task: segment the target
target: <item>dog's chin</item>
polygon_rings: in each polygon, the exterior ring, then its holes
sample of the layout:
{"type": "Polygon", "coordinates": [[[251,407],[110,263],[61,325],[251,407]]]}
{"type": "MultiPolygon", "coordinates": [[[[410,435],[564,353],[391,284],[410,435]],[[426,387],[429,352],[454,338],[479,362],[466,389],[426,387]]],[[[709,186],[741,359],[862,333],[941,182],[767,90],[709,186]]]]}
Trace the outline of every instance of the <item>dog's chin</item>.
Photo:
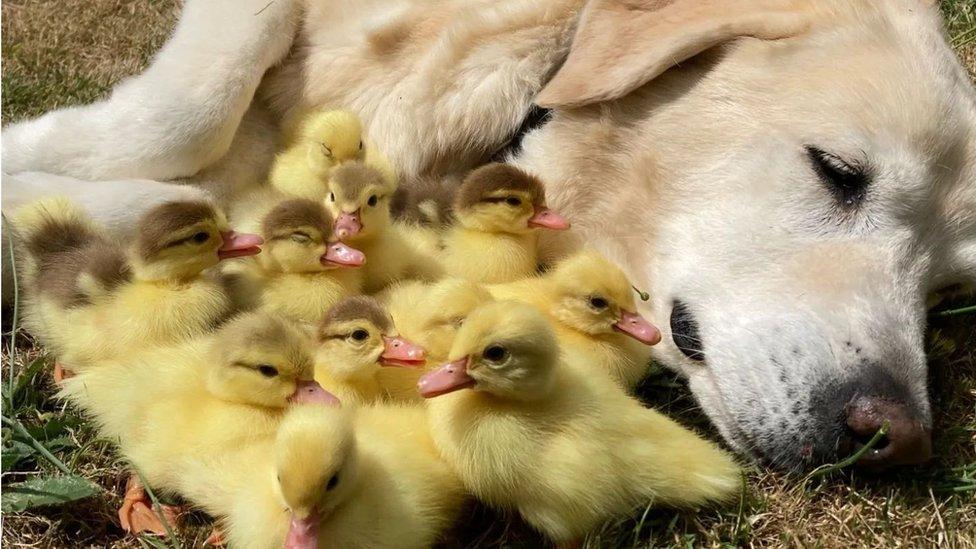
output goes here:
{"type": "Polygon", "coordinates": [[[764,432],[754,427],[762,422],[759,417],[752,421],[748,418],[738,417],[729,410],[736,403],[726,400],[714,378],[705,367],[689,377],[689,384],[700,406],[730,448],[741,456],[777,470],[798,472],[811,468],[817,459],[826,462],[828,455],[815,455],[812,446],[805,447],[798,437],[793,437],[789,432],[779,433],[764,432]]]}

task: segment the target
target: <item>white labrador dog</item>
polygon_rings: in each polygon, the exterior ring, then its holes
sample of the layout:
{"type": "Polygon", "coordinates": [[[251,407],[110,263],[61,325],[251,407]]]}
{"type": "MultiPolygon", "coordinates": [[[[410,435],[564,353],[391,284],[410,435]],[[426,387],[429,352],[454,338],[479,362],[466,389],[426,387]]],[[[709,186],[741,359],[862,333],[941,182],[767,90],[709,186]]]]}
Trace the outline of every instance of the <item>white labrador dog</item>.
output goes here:
{"type": "Polygon", "coordinates": [[[550,202],[569,215],[582,238],[617,260],[654,296],[647,313],[666,330],[655,357],[687,376],[695,396],[729,442],[744,453],[792,469],[831,460],[859,445],[887,419],[892,430],[865,462],[884,465],[923,461],[930,455],[930,415],[923,348],[927,293],[946,285],[976,280],[976,92],[945,40],[936,6],[919,0],[309,0],[305,6],[285,0],[187,0],[181,22],[150,68],[118,87],[107,100],[6,127],[3,134],[4,208],[47,194],[68,193],[123,235],[134,217],[154,202],[207,192],[225,200],[265,178],[279,120],[310,106],[354,108],[404,177],[462,171],[486,160],[514,135],[534,103],[553,108],[551,116],[529,132],[510,159],[547,180],[550,202]]]}

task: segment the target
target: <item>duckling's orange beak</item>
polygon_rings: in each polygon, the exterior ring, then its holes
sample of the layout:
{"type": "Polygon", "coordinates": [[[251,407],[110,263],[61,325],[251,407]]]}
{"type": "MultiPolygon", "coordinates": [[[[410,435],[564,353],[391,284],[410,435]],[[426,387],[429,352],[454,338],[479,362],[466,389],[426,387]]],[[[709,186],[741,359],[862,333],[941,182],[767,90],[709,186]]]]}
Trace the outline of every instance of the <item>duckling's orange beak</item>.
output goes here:
{"type": "Polygon", "coordinates": [[[255,255],[261,252],[260,246],[264,241],[260,236],[252,234],[240,233],[233,231],[221,232],[223,243],[217,252],[220,260],[255,255]]]}
{"type": "Polygon", "coordinates": [[[332,406],[341,406],[340,400],[334,395],[325,390],[320,384],[313,380],[301,380],[297,382],[295,391],[288,399],[289,403],[294,404],[320,404],[332,406]]]}
{"type": "Polygon", "coordinates": [[[463,358],[446,364],[422,376],[418,383],[418,391],[423,398],[431,398],[450,393],[455,391],[472,387],[476,384],[476,380],[469,376],[467,372],[468,357],[463,358]]]}
{"type": "Polygon", "coordinates": [[[362,226],[360,214],[360,210],[358,209],[351,213],[342,212],[334,222],[334,230],[338,238],[341,239],[356,235],[362,230],[362,226]]]}
{"type": "Polygon", "coordinates": [[[314,511],[304,518],[298,518],[293,514],[285,540],[284,549],[316,549],[318,544],[318,536],[319,516],[314,511]]]}
{"type": "Polygon", "coordinates": [[[410,341],[398,336],[394,337],[383,336],[385,346],[383,352],[380,356],[380,362],[383,366],[404,367],[419,367],[425,363],[426,357],[426,352],[424,348],[410,341]]]}
{"type": "Polygon", "coordinates": [[[363,265],[366,259],[364,253],[341,242],[334,242],[329,244],[326,252],[320,259],[321,263],[326,266],[337,267],[358,267],[363,265]]]}
{"type": "Polygon", "coordinates": [[[621,318],[612,328],[623,333],[647,345],[654,345],[661,341],[661,334],[659,329],[639,314],[634,312],[622,311],[621,318]]]}
{"type": "Polygon", "coordinates": [[[534,213],[528,220],[528,226],[531,227],[545,228],[553,230],[565,230],[570,228],[570,224],[568,220],[554,211],[544,206],[536,206],[534,213]]]}

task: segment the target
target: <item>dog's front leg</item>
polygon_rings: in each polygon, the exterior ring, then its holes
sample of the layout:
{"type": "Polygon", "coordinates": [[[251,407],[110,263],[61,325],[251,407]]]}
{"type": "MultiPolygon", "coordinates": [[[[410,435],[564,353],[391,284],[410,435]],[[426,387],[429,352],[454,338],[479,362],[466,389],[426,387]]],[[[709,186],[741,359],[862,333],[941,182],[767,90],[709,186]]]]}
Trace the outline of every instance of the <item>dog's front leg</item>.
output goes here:
{"type": "Polygon", "coordinates": [[[190,176],[219,159],[226,151],[265,71],[287,53],[297,28],[298,8],[294,0],[188,0],[173,35],[156,56],[147,71],[120,84],[107,99],[89,105],[58,110],[29,121],[8,126],[3,132],[2,157],[4,173],[38,171],[93,180],[141,178],[162,180],[190,176]]]}

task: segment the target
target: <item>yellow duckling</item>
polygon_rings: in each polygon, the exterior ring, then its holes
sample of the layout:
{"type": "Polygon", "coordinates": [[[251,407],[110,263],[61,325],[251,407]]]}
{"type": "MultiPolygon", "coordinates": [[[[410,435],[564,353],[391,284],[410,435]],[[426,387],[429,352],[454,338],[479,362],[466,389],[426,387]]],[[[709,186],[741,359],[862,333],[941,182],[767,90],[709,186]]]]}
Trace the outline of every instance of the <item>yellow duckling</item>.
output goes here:
{"type": "Polygon", "coordinates": [[[633,390],[647,374],[650,361],[650,346],[660,342],[661,332],[637,312],[634,288],[619,267],[596,252],[580,252],[562,261],[551,271],[542,276],[488,287],[496,299],[512,299],[533,304],[541,309],[554,320],[553,326],[563,349],[582,358],[583,362],[608,372],[625,390],[633,390]]]}
{"type": "Polygon", "coordinates": [[[455,338],[449,363],[423,377],[417,387],[430,400],[428,408],[433,436],[438,448],[476,497],[487,504],[518,511],[527,522],[559,544],[575,543],[607,519],[625,514],[651,503],[688,507],[729,498],[739,486],[739,470],[729,455],[714,445],[620,391],[610,380],[572,362],[568,353],[562,357],[556,339],[544,315],[532,306],[511,301],[501,301],[485,305],[470,314],[455,338]]]}
{"type": "Polygon", "coordinates": [[[327,193],[327,181],[330,169],[342,163],[351,160],[362,160],[365,156],[361,122],[356,115],[347,111],[335,110],[309,114],[298,123],[289,139],[285,149],[276,156],[269,174],[270,184],[279,191],[289,195],[318,200],[324,198],[327,193]]]}
{"type": "Polygon", "coordinates": [[[254,306],[306,323],[316,323],[334,305],[345,297],[361,293],[363,273],[359,267],[367,260],[363,253],[334,239],[332,218],[322,204],[312,200],[295,198],[279,202],[262,216],[260,232],[265,240],[264,253],[255,258],[253,265],[241,273],[241,280],[235,286],[237,299],[247,308],[254,306]]]}
{"type": "Polygon", "coordinates": [[[354,403],[367,403],[380,401],[385,396],[377,377],[382,367],[421,368],[425,362],[425,349],[398,335],[389,313],[373,298],[365,296],[355,296],[341,301],[326,313],[316,332],[318,347],[315,357],[315,377],[318,382],[345,402],[354,403]]]}
{"type": "Polygon", "coordinates": [[[283,547],[290,549],[313,549],[317,547],[383,548],[425,548],[433,546],[453,523],[466,497],[459,479],[439,457],[428,432],[425,413],[420,407],[376,406],[351,409],[317,406],[297,406],[287,415],[278,432],[272,462],[258,469],[241,464],[236,468],[251,484],[235,501],[227,521],[229,542],[232,547],[252,548],[283,547]]]}
{"type": "Polygon", "coordinates": [[[373,293],[398,280],[417,277],[432,279],[438,276],[439,268],[430,251],[405,235],[404,230],[391,222],[390,205],[393,194],[396,190],[396,182],[385,175],[381,170],[361,162],[349,162],[338,167],[332,172],[329,182],[329,193],[326,204],[334,218],[335,233],[338,238],[360,248],[371,260],[364,270],[365,278],[364,288],[367,293],[373,293]]]}
{"type": "MultiPolygon", "coordinates": [[[[313,368],[310,342],[302,329],[282,319],[261,313],[248,313],[227,322],[219,331],[172,346],[149,348],[114,361],[102,362],[64,381],[60,395],[78,405],[94,419],[102,436],[118,441],[121,452],[151,485],[164,492],[179,494],[199,505],[205,505],[224,492],[208,478],[221,469],[220,455],[232,453],[253,442],[271,438],[290,402],[338,402],[312,380],[313,368]]],[[[119,514],[124,526],[137,531],[147,528],[159,531],[152,514],[144,512],[151,506],[142,490],[129,490],[119,514]]]]}
{"type": "MultiPolygon", "coordinates": [[[[476,283],[461,279],[446,279],[433,284],[427,284],[415,281],[394,285],[380,295],[402,335],[422,346],[427,352],[427,365],[438,366],[447,360],[454,337],[467,315],[481,305],[492,301],[492,296],[486,289],[476,283]]],[[[379,371],[378,378],[383,391],[394,400],[410,402],[423,401],[416,389],[416,384],[426,367],[418,369],[389,368],[379,371]]]]}
{"type": "Polygon", "coordinates": [[[475,170],[468,175],[457,192],[454,203],[455,225],[444,236],[445,253],[444,266],[449,275],[486,283],[507,282],[535,274],[538,266],[537,228],[564,230],[569,228],[569,222],[545,206],[544,188],[541,181],[516,167],[506,164],[492,163],[475,170]]]}
{"type": "Polygon", "coordinates": [[[22,236],[27,307],[26,326],[72,369],[84,368],[95,360],[120,356],[135,347],[172,342],[206,332],[230,313],[232,304],[227,291],[218,277],[206,271],[222,260],[258,254],[262,241],[259,236],[232,232],[223,214],[210,203],[195,201],[167,202],[150,210],[141,219],[127,248],[108,239],[81,209],[63,198],[44,200],[27,207],[16,216],[16,224],[22,236]]]}

